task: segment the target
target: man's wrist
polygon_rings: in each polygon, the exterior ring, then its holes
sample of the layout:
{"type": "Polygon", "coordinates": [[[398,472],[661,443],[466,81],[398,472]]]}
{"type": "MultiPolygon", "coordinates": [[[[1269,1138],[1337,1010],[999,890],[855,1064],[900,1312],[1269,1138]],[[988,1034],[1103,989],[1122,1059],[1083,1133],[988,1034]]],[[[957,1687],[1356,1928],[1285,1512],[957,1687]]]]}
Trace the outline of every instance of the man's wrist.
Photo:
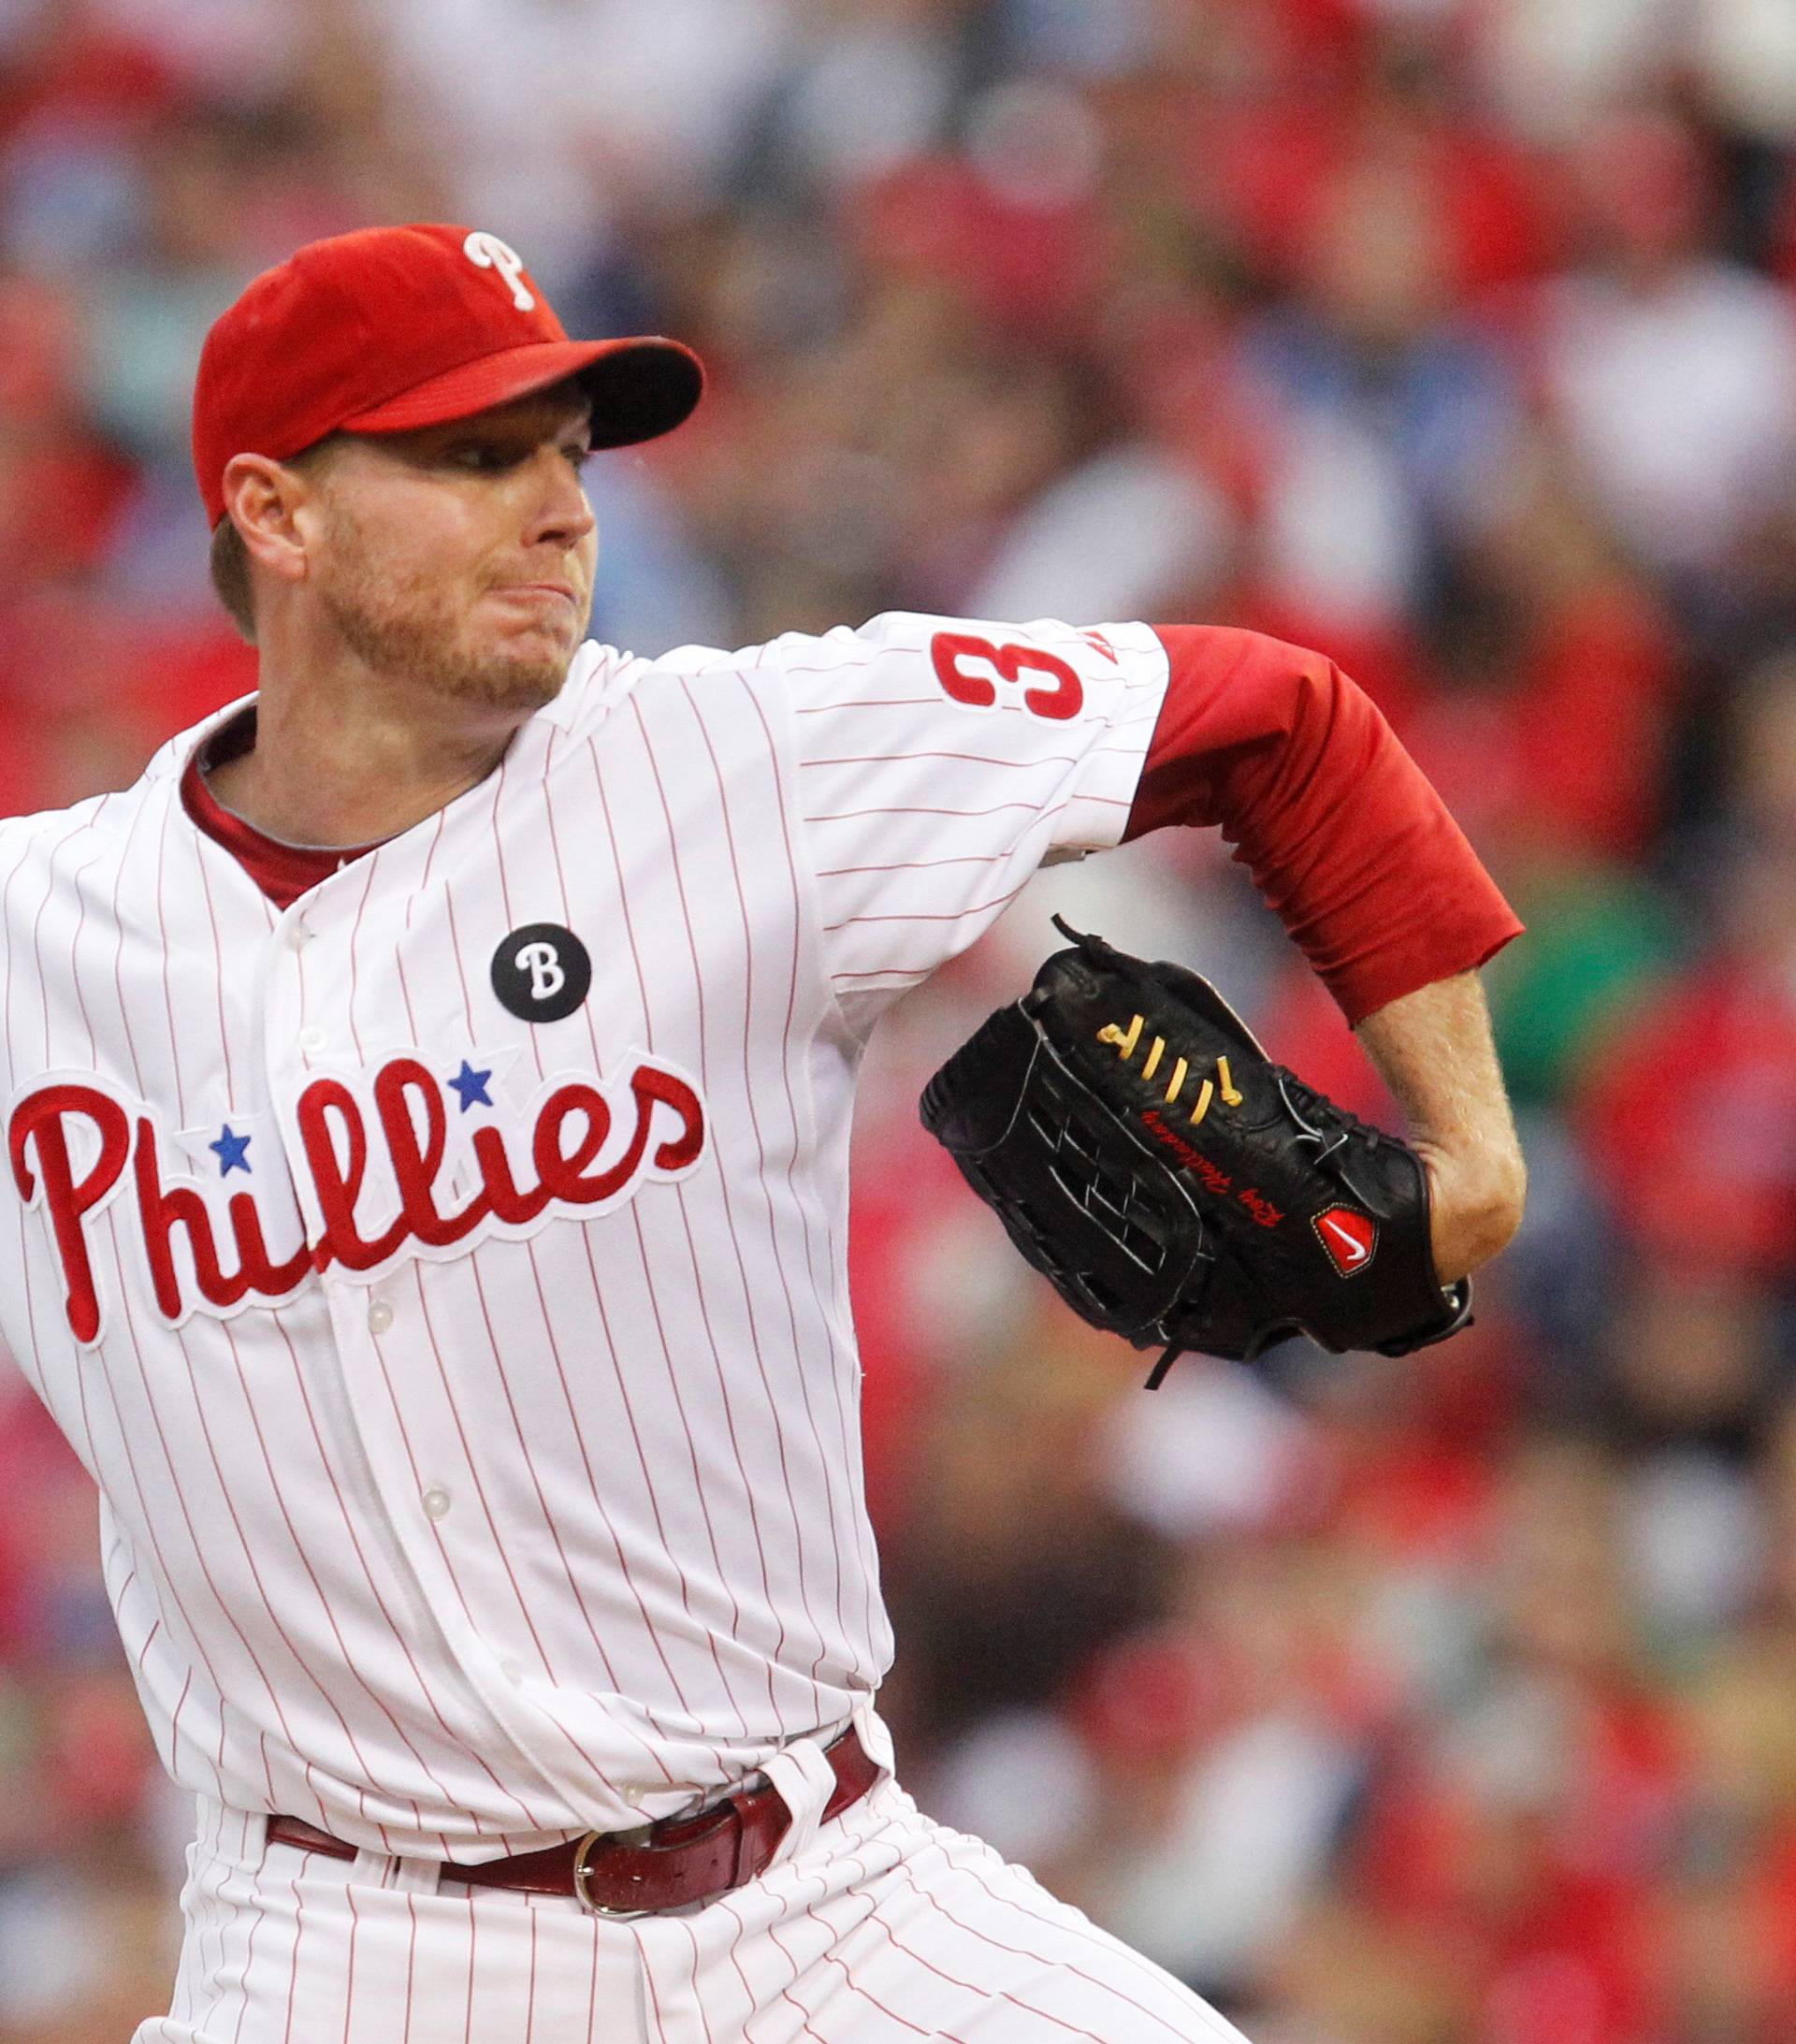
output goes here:
{"type": "Polygon", "coordinates": [[[1445,1283],[1465,1276],[1501,1252],[1517,1231],[1525,1210],[1527,1173],[1519,1147],[1511,1139],[1482,1142],[1467,1153],[1419,1141],[1415,1146],[1427,1176],[1430,1202],[1431,1241],[1437,1275],[1445,1283]]]}

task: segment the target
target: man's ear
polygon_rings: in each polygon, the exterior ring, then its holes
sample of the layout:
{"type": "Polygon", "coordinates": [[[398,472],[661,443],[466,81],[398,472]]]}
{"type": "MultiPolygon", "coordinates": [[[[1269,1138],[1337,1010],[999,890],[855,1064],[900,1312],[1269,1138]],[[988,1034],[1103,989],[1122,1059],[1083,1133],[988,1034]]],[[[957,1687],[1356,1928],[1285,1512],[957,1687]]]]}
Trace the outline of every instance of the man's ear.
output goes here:
{"type": "Polygon", "coordinates": [[[250,559],[278,580],[296,583],[306,578],[308,557],[298,514],[312,493],[307,480],[297,470],[256,454],[239,454],[226,466],[223,479],[226,515],[237,527],[250,559]]]}

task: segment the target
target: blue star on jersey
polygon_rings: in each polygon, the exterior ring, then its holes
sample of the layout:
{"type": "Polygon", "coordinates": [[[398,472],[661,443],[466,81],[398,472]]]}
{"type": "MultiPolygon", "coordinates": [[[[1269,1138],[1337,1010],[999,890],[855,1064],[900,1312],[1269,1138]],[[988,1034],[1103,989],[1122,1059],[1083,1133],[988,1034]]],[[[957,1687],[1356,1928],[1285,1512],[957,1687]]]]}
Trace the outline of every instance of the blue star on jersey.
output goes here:
{"type": "Polygon", "coordinates": [[[462,1113],[477,1103],[491,1107],[493,1103],[486,1086],[492,1076],[492,1069],[475,1070],[465,1058],[457,1074],[447,1080],[446,1086],[457,1094],[462,1113]]]}
{"type": "Polygon", "coordinates": [[[245,1153],[252,1139],[251,1135],[235,1133],[227,1122],[223,1124],[220,1138],[207,1146],[220,1158],[220,1177],[227,1176],[233,1169],[241,1169],[247,1176],[253,1170],[245,1153]]]}

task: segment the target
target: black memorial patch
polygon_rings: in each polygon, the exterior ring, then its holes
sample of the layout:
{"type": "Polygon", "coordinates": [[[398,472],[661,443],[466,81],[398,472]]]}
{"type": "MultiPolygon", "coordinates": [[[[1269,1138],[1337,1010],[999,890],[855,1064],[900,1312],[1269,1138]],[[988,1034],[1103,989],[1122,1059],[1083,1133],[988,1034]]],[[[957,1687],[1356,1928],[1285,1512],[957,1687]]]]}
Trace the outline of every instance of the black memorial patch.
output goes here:
{"type": "Polygon", "coordinates": [[[590,988],[592,970],[590,957],[583,943],[570,929],[551,923],[542,922],[522,926],[507,935],[493,954],[490,971],[492,988],[499,1001],[512,1014],[532,1023],[556,1022],[572,1014],[585,999],[590,988]]]}

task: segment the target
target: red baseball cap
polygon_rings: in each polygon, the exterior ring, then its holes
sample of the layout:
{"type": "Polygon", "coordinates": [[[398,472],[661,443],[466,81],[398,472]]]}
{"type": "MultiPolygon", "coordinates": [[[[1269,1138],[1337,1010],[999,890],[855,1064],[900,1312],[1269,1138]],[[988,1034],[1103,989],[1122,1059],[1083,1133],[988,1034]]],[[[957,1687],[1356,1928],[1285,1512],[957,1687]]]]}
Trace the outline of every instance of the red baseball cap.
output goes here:
{"type": "Polygon", "coordinates": [[[230,458],[247,451],[283,460],[340,429],[370,433],[397,431],[458,419],[577,374],[593,395],[593,445],[613,448],[654,438],[682,423],[700,399],[704,373],[693,351],[659,336],[572,341],[514,250],[490,234],[449,225],[413,225],[362,230],[311,242],[253,282],[210,328],[202,351],[195,391],[192,445],[199,488],[214,528],[224,515],[222,476],[230,458]]]}

